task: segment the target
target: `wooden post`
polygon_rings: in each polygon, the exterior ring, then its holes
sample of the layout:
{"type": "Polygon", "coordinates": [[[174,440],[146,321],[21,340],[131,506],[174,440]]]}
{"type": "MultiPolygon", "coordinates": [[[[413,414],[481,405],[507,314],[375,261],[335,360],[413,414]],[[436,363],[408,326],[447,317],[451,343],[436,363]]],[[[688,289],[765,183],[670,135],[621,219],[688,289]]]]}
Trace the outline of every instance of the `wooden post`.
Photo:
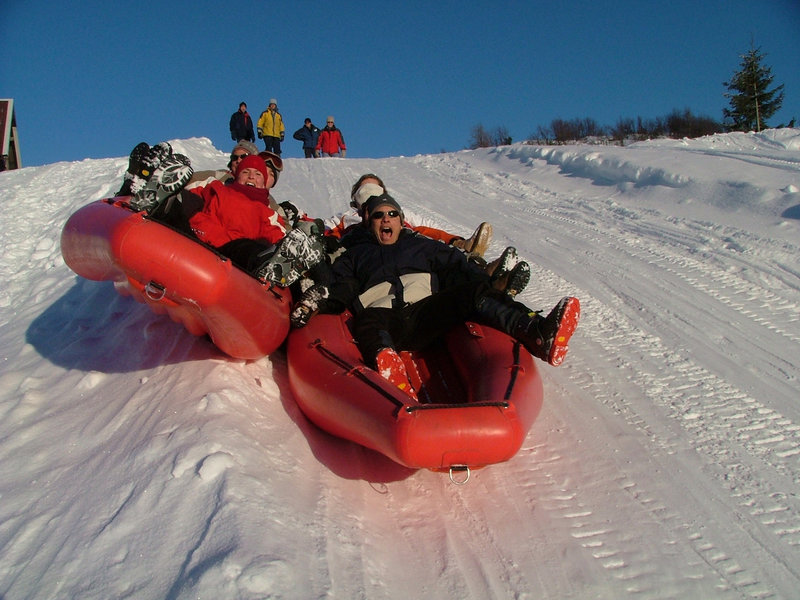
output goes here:
{"type": "Polygon", "coordinates": [[[13,99],[0,99],[0,171],[22,168],[22,166],[14,108],[14,103],[13,99]]]}

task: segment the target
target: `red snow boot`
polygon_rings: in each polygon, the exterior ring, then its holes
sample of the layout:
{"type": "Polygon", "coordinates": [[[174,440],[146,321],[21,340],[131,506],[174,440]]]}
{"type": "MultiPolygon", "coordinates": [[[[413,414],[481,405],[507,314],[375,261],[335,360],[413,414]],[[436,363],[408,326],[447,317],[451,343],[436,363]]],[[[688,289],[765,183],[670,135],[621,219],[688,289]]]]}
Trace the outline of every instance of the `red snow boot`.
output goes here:
{"type": "Polygon", "coordinates": [[[569,340],[577,327],[580,316],[580,303],[577,297],[565,297],[554,307],[547,317],[542,317],[537,314],[522,320],[516,329],[514,337],[520,341],[532,355],[554,366],[561,365],[567,353],[569,340]]]}
{"type": "Polygon", "coordinates": [[[409,378],[404,362],[397,352],[391,348],[384,348],[376,355],[376,369],[382,377],[400,389],[414,399],[417,400],[417,394],[409,378]]]}

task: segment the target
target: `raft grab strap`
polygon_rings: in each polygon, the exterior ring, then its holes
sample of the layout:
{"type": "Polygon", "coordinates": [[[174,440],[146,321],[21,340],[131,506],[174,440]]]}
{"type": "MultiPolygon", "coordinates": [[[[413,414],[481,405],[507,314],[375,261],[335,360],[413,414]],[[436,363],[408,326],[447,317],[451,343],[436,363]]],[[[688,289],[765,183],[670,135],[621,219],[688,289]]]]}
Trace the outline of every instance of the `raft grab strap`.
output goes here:
{"type": "Polygon", "coordinates": [[[454,404],[452,403],[437,404],[417,405],[409,405],[405,407],[406,412],[410,413],[422,410],[433,410],[444,409],[463,408],[486,407],[496,407],[506,409],[509,407],[509,403],[505,401],[489,401],[485,402],[481,402],[454,404]]]}
{"type": "Polygon", "coordinates": [[[505,392],[504,399],[506,400],[510,399],[514,387],[516,382],[517,375],[522,368],[520,365],[520,350],[521,346],[520,342],[516,342],[513,346],[513,363],[511,367],[511,375],[508,386],[505,392]]]}

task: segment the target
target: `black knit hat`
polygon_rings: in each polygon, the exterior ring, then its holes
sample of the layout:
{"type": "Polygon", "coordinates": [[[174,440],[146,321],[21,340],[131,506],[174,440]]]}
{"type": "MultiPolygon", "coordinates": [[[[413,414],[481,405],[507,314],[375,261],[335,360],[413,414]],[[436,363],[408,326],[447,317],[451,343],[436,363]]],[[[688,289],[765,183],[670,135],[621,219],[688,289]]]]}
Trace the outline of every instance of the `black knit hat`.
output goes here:
{"type": "Polygon", "coordinates": [[[368,199],[364,205],[365,215],[369,215],[378,207],[384,205],[394,206],[401,214],[401,218],[403,213],[402,209],[397,201],[387,193],[384,193],[378,196],[373,196],[368,199]]]}

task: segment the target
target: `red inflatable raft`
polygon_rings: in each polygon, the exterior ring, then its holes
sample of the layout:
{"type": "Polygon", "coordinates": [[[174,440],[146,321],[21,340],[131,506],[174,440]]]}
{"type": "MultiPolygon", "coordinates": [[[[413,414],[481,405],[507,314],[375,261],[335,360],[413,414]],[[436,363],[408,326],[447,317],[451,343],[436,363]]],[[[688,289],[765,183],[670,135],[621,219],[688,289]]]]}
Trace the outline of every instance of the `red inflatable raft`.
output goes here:
{"type": "Polygon", "coordinates": [[[313,423],[330,433],[378,451],[406,467],[445,470],[469,469],[508,460],[518,451],[542,406],[543,389],[540,375],[530,354],[510,337],[489,327],[468,323],[456,327],[437,345],[420,352],[401,353],[407,364],[420,399],[416,401],[365,366],[348,328],[349,312],[341,315],[317,315],[305,327],[291,332],[288,339],[289,384],[300,408],[313,423]]]}
{"type": "Polygon", "coordinates": [[[113,281],[118,292],[145,303],[157,314],[167,314],[195,335],[208,334],[216,346],[233,358],[258,359],[276,350],[288,335],[291,298],[288,290],[266,286],[233,265],[231,261],[193,239],[127,208],[126,198],[120,197],[93,202],[74,213],[65,224],[61,238],[61,251],[67,265],[77,274],[88,279],[113,281]]]}

